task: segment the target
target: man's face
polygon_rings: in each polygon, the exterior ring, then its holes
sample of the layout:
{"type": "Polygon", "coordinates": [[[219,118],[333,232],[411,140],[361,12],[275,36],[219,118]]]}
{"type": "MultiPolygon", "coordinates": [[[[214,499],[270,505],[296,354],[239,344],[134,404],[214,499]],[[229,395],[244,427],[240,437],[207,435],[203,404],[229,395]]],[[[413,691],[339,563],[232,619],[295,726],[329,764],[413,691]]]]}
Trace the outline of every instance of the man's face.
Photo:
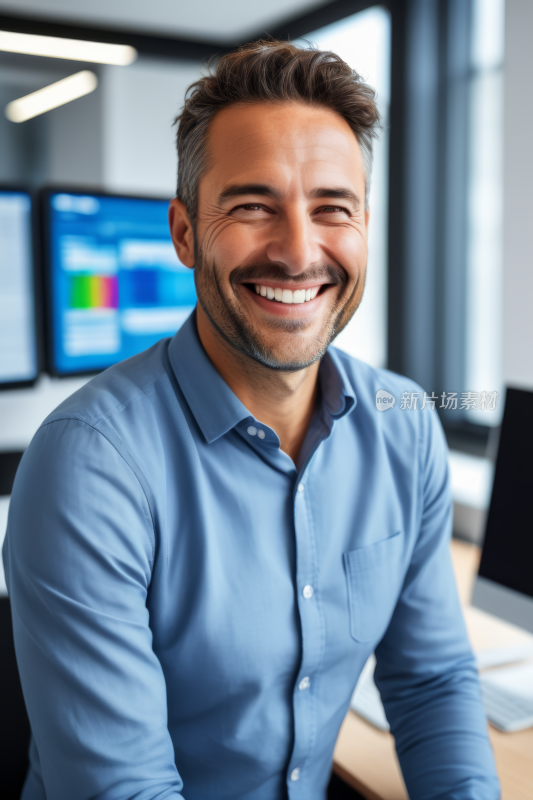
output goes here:
{"type": "Polygon", "coordinates": [[[364,211],[365,177],[359,144],[345,120],[331,110],[300,104],[259,104],[228,107],[216,116],[209,133],[209,167],[199,182],[195,261],[197,289],[200,305],[212,324],[231,345],[272,369],[299,370],[319,359],[338,332],[346,325],[361,301],[366,270],[368,216],[364,211]]]}

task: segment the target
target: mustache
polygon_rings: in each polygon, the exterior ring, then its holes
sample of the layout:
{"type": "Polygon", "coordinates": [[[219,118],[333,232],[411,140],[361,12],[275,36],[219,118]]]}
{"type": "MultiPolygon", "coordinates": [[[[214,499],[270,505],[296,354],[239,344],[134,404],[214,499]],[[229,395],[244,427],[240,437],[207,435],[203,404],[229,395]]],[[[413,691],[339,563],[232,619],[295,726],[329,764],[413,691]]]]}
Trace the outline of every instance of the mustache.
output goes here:
{"type": "Polygon", "coordinates": [[[331,265],[311,266],[305,272],[298,275],[290,275],[280,266],[274,263],[256,264],[236,267],[230,272],[229,279],[231,284],[258,283],[261,279],[281,284],[288,282],[292,284],[316,282],[340,285],[347,284],[348,276],[342,268],[331,265]]]}

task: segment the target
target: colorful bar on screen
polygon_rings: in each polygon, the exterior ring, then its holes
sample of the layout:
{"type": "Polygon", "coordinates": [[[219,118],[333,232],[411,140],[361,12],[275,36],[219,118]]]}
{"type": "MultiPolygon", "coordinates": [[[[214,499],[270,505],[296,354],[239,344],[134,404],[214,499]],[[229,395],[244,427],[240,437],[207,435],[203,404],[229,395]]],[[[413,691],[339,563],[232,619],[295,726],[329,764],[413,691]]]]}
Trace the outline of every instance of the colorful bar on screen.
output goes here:
{"type": "Polygon", "coordinates": [[[70,293],[70,307],[78,309],[113,308],[118,308],[118,282],[116,276],[75,275],[71,278],[70,293]]]}

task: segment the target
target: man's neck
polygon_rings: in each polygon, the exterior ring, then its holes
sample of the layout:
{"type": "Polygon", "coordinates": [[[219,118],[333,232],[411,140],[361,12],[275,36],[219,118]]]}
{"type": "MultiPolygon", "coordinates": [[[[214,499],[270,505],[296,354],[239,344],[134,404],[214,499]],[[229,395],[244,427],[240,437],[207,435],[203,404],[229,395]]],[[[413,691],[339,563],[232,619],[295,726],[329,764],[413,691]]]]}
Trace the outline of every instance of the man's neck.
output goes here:
{"type": "Polygon", "coordinates": [[[197,311],[197,326],[200,339],[212,363],[234,393],[255,418],[272,428],[280,439],[281,449],[289,455],[296,464],[314,409],[316,401],[319,362],[296,372],[282,372],[268,368],[232,347],[215,330],[199,305],[197,311]]]}

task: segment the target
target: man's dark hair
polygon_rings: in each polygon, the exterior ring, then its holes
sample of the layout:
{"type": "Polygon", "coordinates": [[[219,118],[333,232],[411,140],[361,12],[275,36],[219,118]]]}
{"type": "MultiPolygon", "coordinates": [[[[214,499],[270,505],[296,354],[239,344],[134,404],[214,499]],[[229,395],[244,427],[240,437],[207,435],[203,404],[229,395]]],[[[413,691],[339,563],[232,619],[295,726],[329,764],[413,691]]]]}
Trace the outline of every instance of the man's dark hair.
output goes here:
{"type": "Polygon", "coordinates": [[[189,87],[182,112],[176,117],[177,131],[178,175],[177,197],[184,203],[193,226],[196,222],[197,206],[197,191],[199,179],[209,166],[209,157],[207,141],[209,126],[217,112],[233,104],[265,102],[301,102],[331,109],[343,117],[350,126],[361,147],[366,180],[365,203],[367,207],[372,164],[373,140],[377,134],[379,119],[374,90],[347,64],[333,52],[300,47],[288,42],[269,39],[245,45],[219,59],[215,69],[189,87]]]}

